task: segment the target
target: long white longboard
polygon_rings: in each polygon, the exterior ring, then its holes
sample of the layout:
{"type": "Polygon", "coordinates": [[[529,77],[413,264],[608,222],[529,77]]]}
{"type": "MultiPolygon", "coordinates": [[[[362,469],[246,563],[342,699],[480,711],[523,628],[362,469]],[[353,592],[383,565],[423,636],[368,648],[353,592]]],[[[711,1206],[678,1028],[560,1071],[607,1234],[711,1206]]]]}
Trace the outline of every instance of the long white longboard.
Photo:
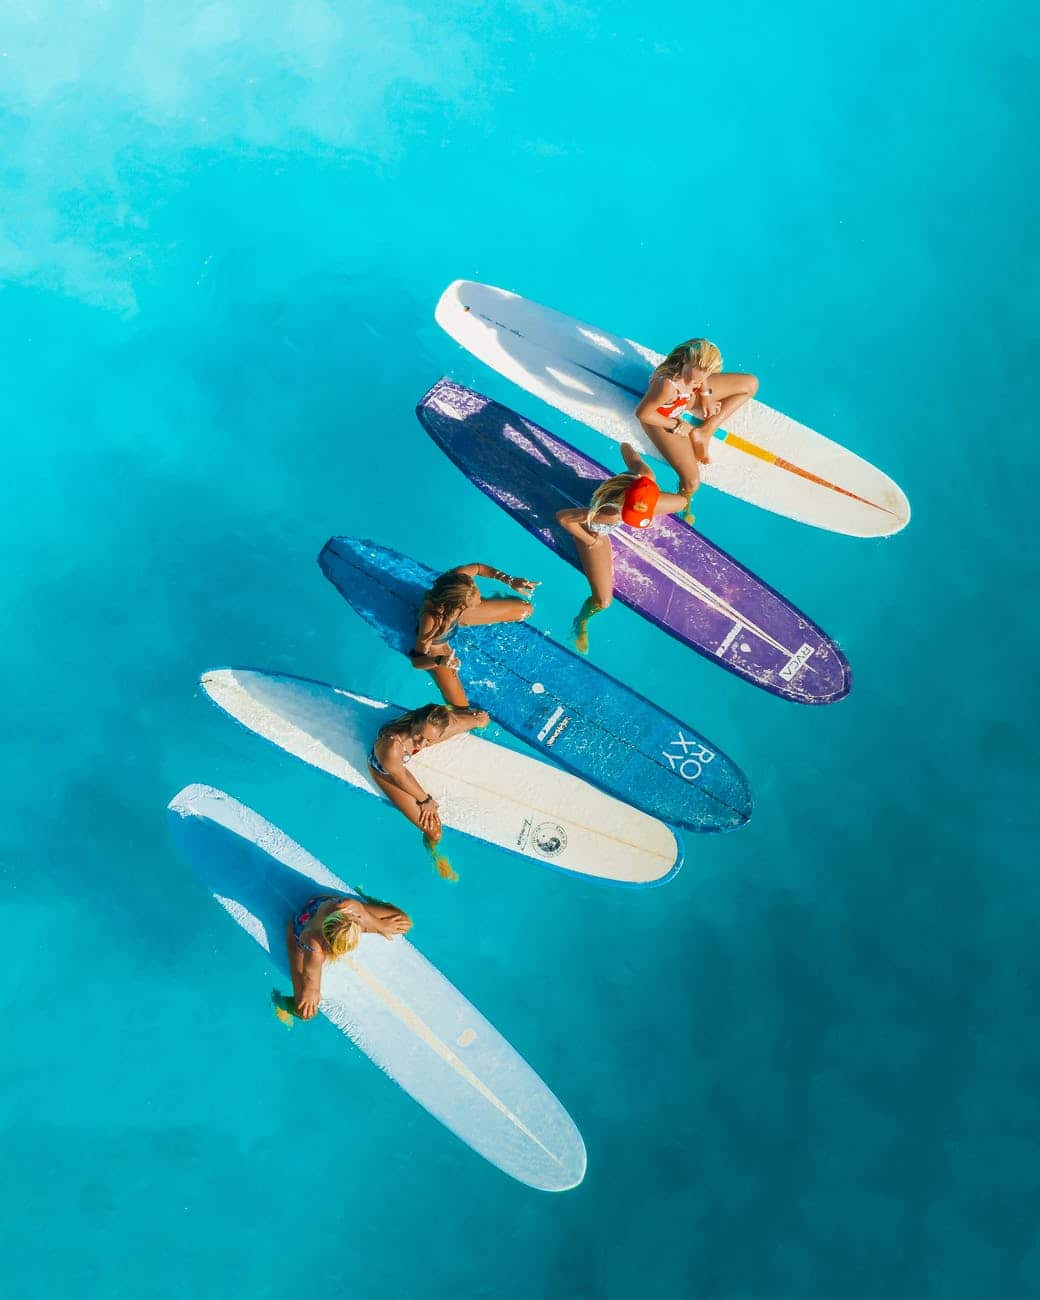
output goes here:
{"type": "MultiPolygon", "coordinates": [[[[438,800],[442,824],[553,867],[615,883],[634,885],[661,884],[681,867],[683,856],[681,840],[668,825],[545,763],[467,733],[424,750],[408,764],[420,784],[438,800]]],[[[368,793],[384,797],[368,776],[367,757],[380,727],[405,710],[321,683],[286,675],[230,667],[205,673],[200,681],[212,701],[247,728],[300,759],[368,793]]]]}
{"type": "MultiPolygon", "coordinates": [[[[510,1176],[541,1190],[560,1191],[574,1187],[583,1180],[587,1157],[581,1135],[562,1105],[530,1067],[483,1016],[409,942],[365,934],[354,954],[323,967],[321,1012],[415,1100],[468,1145],[510,1176]]],[[[179,848],[218,903],[269,954],[284,976],[288,971],[284,932],[288,920],[315,894],[355,895],[351,888],[271,823],[223,792],[200,784],[184,788],[169,804],[171,827],[179,848]]]]}
{"type": "MultiPolygon", "coordinates": [[[[659,457],[633,413],[663,355],[628,339],[617,336],[493,286],[458,279],[445,290],[434,313],[439,326],[473,355],[516,385],[617,442],[629,441],[645,454],[659,457]]],[[[702,469],[703,482],[776,513],[835,532],[867,537],[891,534],[907,525],[911,508],[902,490],[880,470],[831,440],[754,399],[738,410],[712,441],[711,463],[702,469]]]]}

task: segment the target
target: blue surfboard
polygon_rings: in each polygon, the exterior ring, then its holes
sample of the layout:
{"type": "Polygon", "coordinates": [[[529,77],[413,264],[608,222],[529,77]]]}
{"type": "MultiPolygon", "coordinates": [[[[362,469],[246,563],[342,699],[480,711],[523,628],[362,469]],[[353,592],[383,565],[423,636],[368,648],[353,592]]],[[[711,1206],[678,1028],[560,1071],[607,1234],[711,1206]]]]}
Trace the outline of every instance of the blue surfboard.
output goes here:
{"type": "MultiPolygon", "coordinates": [[[[508,730],[561,765],[614,796],[664,821],[698,832],[726,831],[747,823],[753,808],[747,780],[737,765],[689,726],[526,623],[457,629],[452,643],[461,661],[460,678],[467,695],[508,730]]],[[[346,537],[330,538],[318,558],[322,571],[359,614],[375,628],[393,649],[405,654],[413,647],[419,604],[438,573],[423,564],[379,544],[346,537]]]]}

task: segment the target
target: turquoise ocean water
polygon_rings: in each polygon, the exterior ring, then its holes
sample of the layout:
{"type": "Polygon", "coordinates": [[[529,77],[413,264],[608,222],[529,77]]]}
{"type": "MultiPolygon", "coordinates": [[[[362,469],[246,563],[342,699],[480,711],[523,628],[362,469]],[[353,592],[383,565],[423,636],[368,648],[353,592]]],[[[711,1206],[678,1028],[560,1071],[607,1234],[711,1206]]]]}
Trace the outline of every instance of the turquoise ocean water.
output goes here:
{"type": "MultiPolygon", "coordinates": [[[[1035,16],[1023,6],[738,3],[713,10],[558,3],[39,2],[0,8],[0,275],[5,813],[0,831],[4,1041],[0,1054],[0,1291],[14,1298],[284,1297],[299,1287],[358,1297],[701,1297],[719,1300],[1030,1297],[1040,1285],[1038,1119],[1036,801],[1035,306],[1035,16]],[[435,298],[458,275],[498,284],[650,343],[709,333],[734,367],[758,372],[762,398],[881,464],[909,492],[912,526],[884,543],[826,535],[705,491],[697,509],[701,528],[839,638],[855,670],[850,699],[816,711],[781,702],[714,668],[618,606],[592,626],[595,661],[699,727],[745,767],[758,797],[752,825],[730,837],[687,837],[687,866],[666,889],[611,892],[467,843],[456,847],[457,887],[433,876],[404,824],[234,727],[202,698],[195,679],[205,668],[245,662],[419,703],[430,693],[321,579],[314,557],[330,532],[370,535],[442,566],[476,559],[542,579],[536,620],[561,638],[583,591],[579,577],[472,490],[418,430],[412,404],[444,372],[480,388],[486,375],[433,326],[435,298]],[[410,909],[417,942],[553,1086],[585,1135],[590,1165],[582,1188],[556,1198],[516,1185],[457,1142],[324,1024],[286,1033],[271,1016],[264,962],[204,894],[166,836],[164,803],[188,781],[215,783],[264,813],[347,878],[410,909]]],[[[531,399],[494,390],[591,452],[597,441],[531,399]]]]}

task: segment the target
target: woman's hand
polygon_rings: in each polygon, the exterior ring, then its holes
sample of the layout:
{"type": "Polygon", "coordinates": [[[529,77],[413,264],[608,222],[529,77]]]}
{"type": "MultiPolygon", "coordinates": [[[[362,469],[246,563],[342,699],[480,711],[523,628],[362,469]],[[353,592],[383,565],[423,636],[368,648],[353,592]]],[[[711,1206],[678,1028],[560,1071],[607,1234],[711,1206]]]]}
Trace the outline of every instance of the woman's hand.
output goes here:
{"type": "Polygon", "coordinates": [[[407,933],[412,927],[412,922],[406,913],[400,911],[383,919],[379,926],[379,931],[387,940],[391,940],[395,937],[407,933]]]}
{"type": "Polygon", "coordinates": [[[517,577],[510,577],[506,584],[515,591],[526,594],[532,593],[536,586],[540,585],[540,581],[533,580],[517,577]]]}
{"type": "Polygon", "coordinates": [[[446,660],[440,665],[451,671],[457,671],[461,665],[461,661],[454,650],[449,650],[446,660]]]}
{"type": "Polygon", "coordinates": [[[419,828],[426,834],[431,835],[440,831],[440,821],[437,801],[431,796],[427,796],[426,800],[418,803],[419,828]]]}

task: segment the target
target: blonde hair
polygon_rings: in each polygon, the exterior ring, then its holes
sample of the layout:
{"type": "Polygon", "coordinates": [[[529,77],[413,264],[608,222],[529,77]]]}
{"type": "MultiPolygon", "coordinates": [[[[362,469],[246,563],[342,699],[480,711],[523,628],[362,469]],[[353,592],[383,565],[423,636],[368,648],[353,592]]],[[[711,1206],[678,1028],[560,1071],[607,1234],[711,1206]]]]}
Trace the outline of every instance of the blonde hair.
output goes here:
{"type": "Polygon", "coordinates": [[[430,704],[407,712],[382,726],[377,733],[376,740],[393,737],[405,738],[419,734],[427,723],[433,725],[439,734],[443,733],[450,723],[455,711],[451,705],[430,704]]]}
{"type": "Polygon", "coordinates": [[[470,576],[457,570],[450,570],[440,575],[425,594],[419,610],[419,621],[428,614],[434,617],[437,623],[435,634],[442,634],[456,622],[468,605],[469,598],[476,584],[470,576]]]}
{"type": "Polygon", "coordinates": [[[720,350],[714,343],[702,338],[694,338],[677,345],[653,371],[654,378],[675,379],[687,364],[703,370],[710,375],[721,371],[723,362],[720,350]]]}
{"type": "Polygon", "coordinates": [[[640,477],[633,473],[622,473],[604,481],[598,485],[591,498],[585,523],[591,523],[599,509],[615,508],[620,510],[629,489],[640,477]]]}
{"type": "Polygon", "coordinates": [[[322,922],[321,928],[323,937],[331,952],[331,960],[338,960],[356,949],[361,935],[361,926],[356,918],[341,910],[337,910],[329,913],[322,922]]]}

